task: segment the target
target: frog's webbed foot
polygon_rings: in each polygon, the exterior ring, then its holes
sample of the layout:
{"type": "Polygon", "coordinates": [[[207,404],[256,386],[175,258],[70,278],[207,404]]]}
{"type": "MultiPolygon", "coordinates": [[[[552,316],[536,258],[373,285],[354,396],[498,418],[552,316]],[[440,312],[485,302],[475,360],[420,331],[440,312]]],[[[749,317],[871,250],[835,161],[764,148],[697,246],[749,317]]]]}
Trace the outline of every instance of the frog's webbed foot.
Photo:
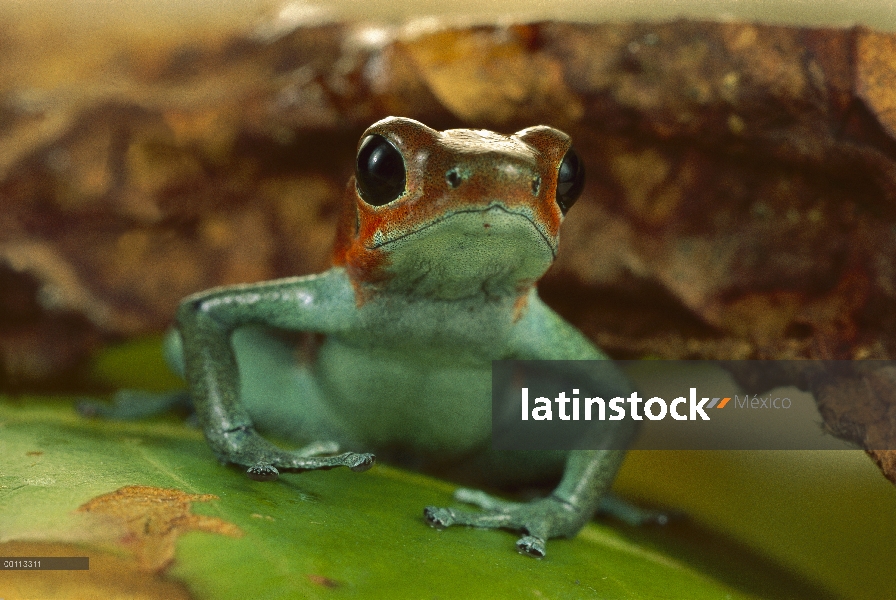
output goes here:
{"type": "Polygon", "coordinates": [[[269,481],[277,479],[281,471],[301,471],[333,468],[343,466],[357,472],[367,471],[375,462],[375,455],[367,453],[356,453],[350,452],[332,456],[339,448],[335,442],[317,442],[300,449],[290,451],[279,448],[266,440],[251,427],[240,427],[231,431],[219,432],[206,436],[222,462],[231,463],[247,467],[247,475],[254,480],[269,481]]]}
{"type": "Polygon", "coordinates": [[[76,405],[76,409],[83,417],[100,418],[112,420],[136,420],[166,413],[172,410],[179,409],[192,410],[192,403],[189,392],[185,390],[180,390],[169,392],[151,392],[140,390],[125,389],[119,391],[114,395],[112,404],[86,399],[80,399],[76,405]]]}
{"type": "Polygon", "coordinates": [[[546,555],[546,540],[556,537],[570,537],[575,535],[591,517],[590,511],[576,506],[554,495],[524,503],[513,502],[498,499],[478,490],[459,488],[454,495],[455,499],[481,508],[484,512],[475,512],[449,508],[425,507],[424,518],[433,527],[442,528],[454,525],[463,525],[487,528],[501,528],[525,533],[516,543],[517,550],[522,554],[538,558],[546,555]]]}
{"type": "Polygon", "coordinates": [[[627,501],[612,493],[608,493],[602,497],[597,511],[598,515],[607,515],[620,520],[629,526],[665,525],[672,521],[679,521],[686,518],[686,514],[675,511],[661,511],[638,506],[627,501]]]}

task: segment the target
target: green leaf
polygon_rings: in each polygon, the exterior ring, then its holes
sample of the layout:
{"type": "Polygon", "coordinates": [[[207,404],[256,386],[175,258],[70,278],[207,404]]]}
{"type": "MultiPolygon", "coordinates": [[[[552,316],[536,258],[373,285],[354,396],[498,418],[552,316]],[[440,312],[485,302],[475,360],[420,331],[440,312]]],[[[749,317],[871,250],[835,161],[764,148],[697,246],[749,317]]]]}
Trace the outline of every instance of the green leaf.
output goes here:
{"type": "Polygon", "coordinates": [[[162,348],[163,338],[159,336],[149,336],[132,340],[104,349],[93,357],[88,370],[88,377],[95,383],[111,389],[125,388],[160,392],[183,387],[183,381],[173,374],[166,364],[163,355],[162,348]]]}
{"type": "MultiPolygon", "coordinates": [[[[514,551],[514,533],[453,527],[440,532],[423,524],[422,509],[425,505],[452,505],[450,483],[380,465],[363,474],[341,469],[284,475],[275,483],[253,482],[238,470],[217,464],[199,432],[171,418],[139,422],[105,422],[85,419],[75,414],[70,401],[28,398],[16,400],[0,399],[0,555],[17,547],[12,542],[55,543],[80,544],[78,552],[91,556],[92,571],[63,580],[88,586],[90,577],[114,578],[124,570],[156,582],[173,579],[182,582],[196,598],[430,598],[476,597],[649,599],[653,598],[732,599],[767,597],[808,598],[828,597],[824,592],[798,581],[734,544],[710,537],[709,549],[676,533],[680,528],[636,530],[594,521],[573,540],[552,540],[543,561],[521,556],[514,551]],[[166,500],[149,492],[170,489],[180,490],[166,500]],[[177,550],[169,567],[164,555],[168,542],[177,550]],[[124,561],[119,571],[109,569],[109,561],[124,561]],[[114,511],[125,510],[123,520],[114,511]]],[[[11,570],[3,575],[12,585],[34,575],[11,570]]]]}

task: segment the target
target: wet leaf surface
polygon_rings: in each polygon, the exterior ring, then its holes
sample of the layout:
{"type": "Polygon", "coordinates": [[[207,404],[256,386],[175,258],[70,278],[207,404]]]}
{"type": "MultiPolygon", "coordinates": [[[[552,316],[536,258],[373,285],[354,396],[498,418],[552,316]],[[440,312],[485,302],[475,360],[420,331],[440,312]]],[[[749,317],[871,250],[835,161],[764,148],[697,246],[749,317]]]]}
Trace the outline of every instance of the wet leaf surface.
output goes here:
{"type": "MultiPolygon", "coordinates": [[[[457,597],[458,593],[484,597],[619,598],[824,598],[833,596],[716,534],[704,534],[703,559],[695,560],[695,547],[671,529],[655,537],[602,523],[592,523],[574,540],[552,540],[547,558],[537,561],[515,554],[512,533],[466,529],[432,530],[422,522],[423,505],[450,503],[450,484],[383,466],[361,475],[344,470],[285,475],[276,483],[253,482],[236,470],[216,464],[198,432],[172,419],[132,423],[90,421],[75,415],[70,402],[32,400],[0,403],[0,451],[4,464],[0,482],[0,543],[16,552],[57,551],[91,556],[91,565],[102,565],[76,580],[87,589],[108,590],[111,598],[132,586],[186,586],[194,598],[295,597],[322,598],[346,594],[356,597],[457,597]],[[168,548],[175,546],[174,561],[168,563],[168,548]]],[[[35,573],[4,572],[4,586],[28,590],[35,573]]],[[[41,584],[49,597],[67,597],[64,577],[57,575],[41,584]]],[[[168,592],[146,591],[143,598],[168,592]]]]}

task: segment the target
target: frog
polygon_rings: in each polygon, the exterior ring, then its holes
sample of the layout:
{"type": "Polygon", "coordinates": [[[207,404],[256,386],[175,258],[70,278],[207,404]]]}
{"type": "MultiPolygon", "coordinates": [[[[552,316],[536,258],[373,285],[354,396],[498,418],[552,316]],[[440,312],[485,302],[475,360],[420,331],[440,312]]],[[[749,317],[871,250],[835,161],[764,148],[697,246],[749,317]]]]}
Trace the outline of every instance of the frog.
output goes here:
{"type": "MultiPolygon", "coordinates": [[[[522,482],[559,474],[559,483],[548,495],[524,502],[506,500],[469,486],[456,489],[454,499],[472,508],[424,506],[424,521],[435,528],[466,526],[517,531],[516,551],[537,558],[545,557],[548,539],[575,537],[605,500],[625,454],[625,449],[514,452],[491,450],[491,367],[494,360],[606,360],[608,356],[540,299],[536,284],[557,259],[560,225],[585,188],[585,167],[566,132],[541,124],[507,135],[475,129],[436,130],[408,117],[388,117],[373,124],[361,135],[332,254],[332,266],[322,273],[215,288],[186,297],[177,309],[176,325],[166,337],[165,354],[172,369],[184,377],[207,443],[221,462],[242,467],[253,480],[273,481],[282,473],[342,467],[365,472],[380,456],[417,457],[418,465],[477,470],[490,478],[522,482]],[[288,331],[316,339],[310,355],[299,361],[288,331]],[[275,434],[305,445],[296,450],[283,449],[264,436],[275,434]]],[[[635,433],[630,422],[604,423],[609,448],[624,448],[635,433]]],[[[611,396],[626,396],[631,388],[623,374],[616,372],[594,383],[611,396]]]]}

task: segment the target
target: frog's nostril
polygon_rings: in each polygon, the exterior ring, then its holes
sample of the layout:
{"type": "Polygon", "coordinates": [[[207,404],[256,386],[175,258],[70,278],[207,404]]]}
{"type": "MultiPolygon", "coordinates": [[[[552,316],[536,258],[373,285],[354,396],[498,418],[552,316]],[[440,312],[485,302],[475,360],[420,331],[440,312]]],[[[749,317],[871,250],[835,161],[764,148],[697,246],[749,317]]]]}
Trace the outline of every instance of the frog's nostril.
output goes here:
{"type": "Polygon", "coordinates": [[[537,197],[540,191],[541,183],[541,177],[534,177],[531,183],[532,194],[537,197]]]}
{"type": "Polygon", "coordinates": [[[447,183],[452,189],[456,188],[461,184],[463,179],[458,169],[453,167],[452,169],[448,170],[445,177],[447,183]]]}

